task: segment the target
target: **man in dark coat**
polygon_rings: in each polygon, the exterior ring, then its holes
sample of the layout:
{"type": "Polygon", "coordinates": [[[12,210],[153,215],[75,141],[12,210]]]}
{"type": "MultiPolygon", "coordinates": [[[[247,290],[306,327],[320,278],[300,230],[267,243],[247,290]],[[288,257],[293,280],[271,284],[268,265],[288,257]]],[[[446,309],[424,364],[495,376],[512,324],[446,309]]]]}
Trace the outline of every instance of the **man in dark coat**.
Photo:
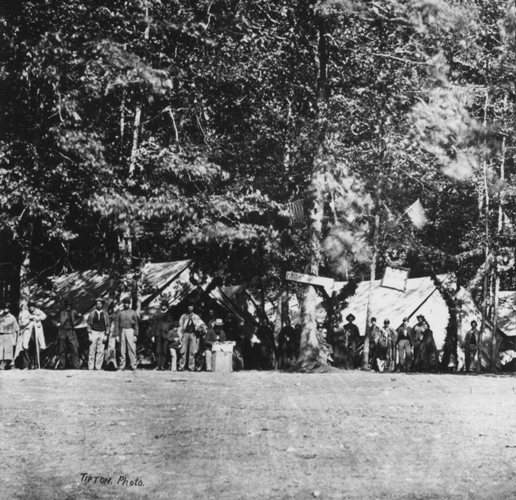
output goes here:
{"type": "Polygon", "coordinates": [[[255,334],[259,341],[259,342],[253,345],[253,356],[255,360],[257,368],[263,370],[270,370],[275,368],[276,364],[276,352],[274,335],[272,330],[267,324],[267,319],[262,319],[261,324],[257,329],[255,334]]]}
{"type": "Polygon", "coordinates": [[[418,370],[425,372],[438,370],[439,361],[437,348],[433,337],[433,333],[426,322],[425,320],[423,323],[424,330],[423,337],[420,344],[416,361],[416,366],[418,370]]]}
{"type": "Polygon", "coordinates": [[[478,349],[478,342],[480,335],[477,322],[474,319],[471,323],[471,329],[466,333],[464,341],[465,361],[465,371],[469,372],[471,368],[472,362],[474,359],[478,349]]]}
{"type": "Polygon", "coordinates": [[[349,314],[345,319],[349,322],[344,326],[345,338],[345,345],[347,349],[348,353],[348,357],[345,364],[345,369],[353,369],[355,366],[355,360],[356,344],[359,339],[360,335],[358,327],[352,322],[356,319],[353,314],[349,314]]]}
{"type": "Polygon", "coordinates": [[[278,337],[278,348],[279,352],[278,369],[284,369],[289,368],[294,360],[295,340],[296,332],[294,328],[292,327],[289,319],[285,319],[285,325],[280,331],[278,337]]]}
{"type": "Polygon", "coordinates": [[[156,370],[164,371],[168,348],[166,337],[172,325],[172,318],[169,312],[169,304],[167,300],[162,300],[159,311],[153,316],[151,330],[152,337],[154,337],[156,353],[156,364],[157,362],[156,370]]]}
{"type": "Polygon", "coordinates": [[[424,326],[425,321],[425,317],[422,315],[418,315],[417,318],[418,322],[413,328],[413,360],[412,369],[417,371],[418,367],[416,361],[419,357],[419,351],[422,338],[424,333],[426,329],[424,326]]]}
{"type": "Polygon", "coordinates": [[[80,363],[78,353],[78,347],[79,345],[75,330],[76,326],[81,323],[81,318],[76,310],[72,308],[71,300],[66,300],[64,304],[65,308],[60,312],[59,331],[59,340],[60,348],[59,369],[65,369],[66,363],[66,358],[67,350],[69,350],[71,355],[72,363],[74,369],[80,369],[80,363]]]}

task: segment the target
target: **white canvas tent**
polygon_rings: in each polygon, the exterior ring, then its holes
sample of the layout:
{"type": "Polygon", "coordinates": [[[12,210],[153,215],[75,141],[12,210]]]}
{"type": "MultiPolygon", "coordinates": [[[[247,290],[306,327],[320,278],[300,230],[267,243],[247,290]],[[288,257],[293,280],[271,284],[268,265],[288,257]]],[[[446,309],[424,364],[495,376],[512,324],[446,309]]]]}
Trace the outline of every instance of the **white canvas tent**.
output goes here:
{"type": "MultiPolygon", "coordinates": [[[[100,297],[107,300],[109,295],[110,276],[93,270],[76,272],[58,277],[54,282],[53,290],[49,291],[37,286],[31,296],[31,300],[37,301],[39,307],[46,313],[50,320],[57,319],[63,301],[68,299],[72,300],[73,306],[84,319],[78,328],[85,327],[88,314],[94,308],[96,298],[100,297]]],[[[141,269],[142,279],[153,292],[142,297],[142,305],[140,316],[142,320],[148,319],[159,306],[159,298],[164,291],[171,290],[171,305],[180,301],[188,292],[188,287],[192,286],[189,279],[189,268],[192,264],[192,260],[181,260],[181,261],[158,263],[148,263],[141,269]]]]}
{"type": "MultiPolygon", "coordinates": [[[[450,313],[447,304],[431,277],[408,278],[405,292],[381,286],[381,280],[376,280],[373,287],[372,306],[372,316],[377,318],[378,324],[382,327],[384,319],[389,319],[392,327],[397,328],[405,317],[410,317],[409,325],[415,324],[417,315],[421,314],[425,316],[434,334],[434,338],[438,349],[443,349],[450,313]]],[[[460,344],[471,327],[471,321],[476,320],[480,327],[482,314],[469,292],[462,288],[456,291],[456,280],[454,274],[443,274],[436,276],[442,285],[453,295],[458,304],[457,317],[457,333],[460,344]]],[[[504,349],[503,337],[516,335],[516,292],[502,292],[497,333],[499,346],[504,349]]],[[[363,336],[366,330],[366,317],[369,292],[369,280],[358,284],[354,295],[348,298],[346,308],[341,311],[343,322],[350,312],[356,317],[355,323],[363,336]]],[[[486,322],[484,333],[482,339],[482,363],[484,367],[489,368],[493,326],[490,322],[486,322]]],[[[320,302],[316,310],[316,318],[323,322],[327,313],[320,302]]],[[[293,313],[293,322],[299,322],[299,311],[293,313]]]]}
{"type": "MultiPolygon", "coordinates": [[[[381,286],[381,280],[375,280],[373,289],[371,315],[377,318],[378,325],[382,327],[384,319],[389,319],[391,327],[398,328],[402,323],[403,317],[409,317],[411,326],[416,322],[416,316],[420,314],[425,316],[434,334],[434,338],[438,349],[441,349],[444,343],[449,317],[449,311],[445,301],[430,277],[408,279],[405,292],[381,286]]],[[[347,299],[347,306],[342,312],[342,318],[344,322],[346,317],[351,312],[356,318],[355,323],[359,328],[361,335],[365,335],[367,307],[369,295],[369,281],[365,281],[358,284],[355,295],[347,299]]],[[[447,284],[454,277],[444,274],[437,276],[440,281],[447,284]]]]}
{"type": "Polygon", "coordinates": [[[499,292],[498,322],[498,326],[508,337],[516,337],[516,292],[512,291],[499,292]]]}

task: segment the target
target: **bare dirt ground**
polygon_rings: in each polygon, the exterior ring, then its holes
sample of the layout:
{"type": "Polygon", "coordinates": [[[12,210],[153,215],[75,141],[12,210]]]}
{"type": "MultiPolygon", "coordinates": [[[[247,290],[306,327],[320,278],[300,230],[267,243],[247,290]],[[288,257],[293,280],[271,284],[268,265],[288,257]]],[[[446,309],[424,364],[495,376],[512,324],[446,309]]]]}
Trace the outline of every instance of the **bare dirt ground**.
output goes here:
{"type": "Polygon", "coordinates": [[[150,372],[146,371],[116,373],[77,371],[46,371],[0,372],[0,499],[62,499],[300,499],[516,499],[516,377],[387,374],[336,371],[324,374],[294,374],[271,372],[244,372],[228,374],[150,372]]]}

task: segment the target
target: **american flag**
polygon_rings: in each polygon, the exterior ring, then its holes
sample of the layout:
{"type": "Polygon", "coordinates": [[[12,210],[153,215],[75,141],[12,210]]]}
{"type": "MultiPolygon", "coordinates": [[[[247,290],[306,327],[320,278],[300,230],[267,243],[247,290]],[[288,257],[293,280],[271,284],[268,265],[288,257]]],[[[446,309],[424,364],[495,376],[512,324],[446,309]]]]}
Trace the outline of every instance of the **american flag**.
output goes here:
{"type": "Polygon", "coordinates": [[[303,223],[305,221],[304,206],[304,200],[299,200],[288,203],[290,219],[293,224],[297,222],[303,223]]]}
{"type": "Polygon", "coordinates": [[[425,212],[419,199],[417,199],[405,212],[409,217],[414,225],[419,229],[423,227],[428,221],[425,212]]]}

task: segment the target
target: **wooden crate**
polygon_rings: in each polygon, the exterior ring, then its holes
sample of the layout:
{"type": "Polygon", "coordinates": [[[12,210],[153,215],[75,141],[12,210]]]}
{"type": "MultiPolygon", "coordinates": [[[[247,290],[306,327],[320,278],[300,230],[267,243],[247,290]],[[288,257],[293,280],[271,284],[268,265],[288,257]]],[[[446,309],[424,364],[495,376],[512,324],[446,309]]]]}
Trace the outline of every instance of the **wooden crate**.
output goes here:
{"type": "Polygon", "coordinates": [[[232,372],[232,352],[217,351],[213,352],[212,369],[213,372],[232,372]]]}

